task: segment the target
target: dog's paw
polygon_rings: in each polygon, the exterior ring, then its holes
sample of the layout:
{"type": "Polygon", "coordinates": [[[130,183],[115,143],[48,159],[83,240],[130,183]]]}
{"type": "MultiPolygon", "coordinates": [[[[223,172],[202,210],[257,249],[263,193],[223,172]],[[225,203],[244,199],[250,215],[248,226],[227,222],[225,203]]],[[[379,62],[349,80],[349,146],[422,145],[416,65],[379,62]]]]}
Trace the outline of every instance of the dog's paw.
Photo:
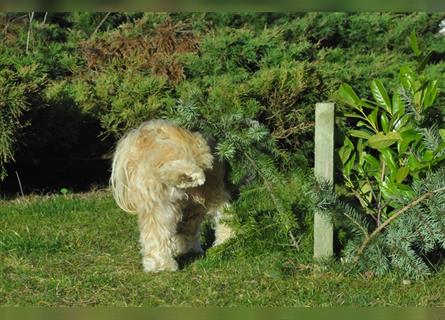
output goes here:
{"type": "Polygon", "coordinates": [[[205,180],[205,175],[202,169],[197,166],[193,164],[189,164],[182,167],[178,172],[176,187],[181,189],[192,188],[197,187],[204,184],[205,180]]]}
{"type": "Polygon", "coordinates": [[[162,167],[160,171],[161,175],[161,179],[167,183],[181,189],[197,187],[205,183],[205,175],[202,169],[194,163],[189,161],[181,160],[176,160],[165,163],[162,167]]]}
{"type": "Polygon", "coordinates": [[[198,239],[197,241],[195,241],[194,245],[190,250],[190,252],[194,253],[198,255],[204,255],[204,250],[203,250],[199,241],[198,239]]]}
{"type": "Polygon", "coordinates": [[[212,246],[217,246],[225,242],[233,237],[234,237],[234,233],[232,229],[227,225],[221,222],[222,221],[217,221],[216,227],[215,230],[215,241],[214,241],[212,246]]]}
{"type": "Polygon", "coordinates": [[[144,272],[151,273],[155,273],[165,271],[177,271],[178,269],[178,265],[176,261],[172,258],[166,258],[161,260],[159,259],[155,259],[154,257],[146,256],[142,258],[143,269],[144,267],[144,272]]]}
{"type": "Polygon", "coordinates": [[[197,171],[186,173],[184,173],[179,176],[179,182],[176,187],[183,189],[184,188],[193,188],[204,184],[205,180],[205,176],[202,170],[195,170],[197,171]]]}
{"type": "Polygon", "coordinates": [[[195,253],[193,254],[203,255],[204,251],[201,246],[199,239],[194,240],[189,238],[191,237],[181,234],[177,234],[175,238],[175,245],[176,251],[175,251],[177,255],[181,255],[189,253],[195,253]]]}

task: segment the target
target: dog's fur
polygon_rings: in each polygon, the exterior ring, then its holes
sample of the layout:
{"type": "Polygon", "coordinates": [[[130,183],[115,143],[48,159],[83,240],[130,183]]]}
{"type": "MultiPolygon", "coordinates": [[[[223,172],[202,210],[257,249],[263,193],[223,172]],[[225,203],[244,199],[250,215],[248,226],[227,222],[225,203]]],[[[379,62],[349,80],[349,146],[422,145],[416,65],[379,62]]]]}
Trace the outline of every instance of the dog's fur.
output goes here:
{"type": "Polygon", "coordinates": [[[222,242],[232,235],[231,229],[221,222],[222,207],[229,201],[229,196],[224,187],[224,171],[223,164],[214,160],[209,146],[200,133],[193,133],[164,120],[153,120],[144,123],[124,136],[117,145],[113,158],[111,180],[112,191],[117,204],[125,211],[138,214],[138,219],[143,267],[146,272],[175,271],[178,267],[175,256],[189,252],[202,253],[199,238],[199,227],[205,215],[212,215],[216,218],[215,245],[222,242]]]}

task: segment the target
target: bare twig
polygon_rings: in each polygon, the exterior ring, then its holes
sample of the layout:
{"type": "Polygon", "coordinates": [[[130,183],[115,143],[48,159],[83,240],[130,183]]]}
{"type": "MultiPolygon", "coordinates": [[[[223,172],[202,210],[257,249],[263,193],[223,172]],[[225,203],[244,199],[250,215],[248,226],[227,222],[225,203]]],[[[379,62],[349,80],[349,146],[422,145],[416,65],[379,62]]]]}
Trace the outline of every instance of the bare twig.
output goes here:
{"type": "MultiPolygon", "coordinates": [[[[275,133],[274,137],[278,139],[282,139],[287,138],[291,135],[297,132],[300,132],[314,127],[316,123],[312,122],[303,122],[298,125],[287,128],[282,130],[278,133],[275,133]]],[[[273,115],[269,117],[266,119],[271,120],[275,118],[275,115],[273,115]]],[[[280,121],[279,125],[284,126],[284,125],[281,120],[277,119],[275,120],[280,121]]]]}
{"type": "MultiPolygon", "coordinates": [[[[381,222],[381,214],[383,209],[382,206],[382,188],[379,188],[379,193],[377,201],[378,201],[377,218],[377,226],[380,226],[381,222]]],[[[386,166],[384,161],[382,165],[382,169],[381,178],[380,180],[383,184],[384,179],[386,166]]]]}
{"type": "Polygon", "coordinates": [[[300,239],[297,241],[291,231],[288,232],[288,233],[291,239],[292,245],[292,246],[298,250],[300,249],[299,244],[299,243],[301,239],[300,239]]]}
{"type": "Polygon", "coordinates": [[[49,12],[45,12],[44,18],[42,24],[45,24],[46,22],[47,17],[48,13],[49,12]]]}
{"type": "Polygon", "coordinates": [[[24,194],[21,182],[19,175],[17,171],[15,171],[16,176],[18,181],[20,190],[22,197],[24,197],[24,194]]]}
{"type": "Polygon", "coordinates": [[[99,30],[102,25],[106,20],[111,13],[112,12],[107,12],[107,13],[104,17],[100,22],[90,37],[91,40],[99,30]]]}
{"type": "Polygon", "coordinates": [[[7,22],[3,30],[3,31],[6,35],[7,31],[7,30],[10,24],[15,21],[19,19],[20,19],[24,18],[28,16],[28,14],[24,14],[24,15],[17,17],[14,18],[8,21],[7,22]]]}
{"type": "Polygon", "coordinates": [[[358,250],[355,259],[356,262],[362,256],[365,250],[370,242],[374,238],[388,225],[402,214],[427,199],[433,196],[437,193],[445,191],[445,187],[444,187],[428,192],[424,193],[423,195],[416,199],[412,201],[402,208],[395,213],[374,230],[369,236],[365,238],[362,244],[358,250]]]}
{"type": "Polygon", "coordinates": [[[29,46],[30,37],[32,32],[32,24],[34,16],[34,12],[31,12],[30,16],[29,17],[29,25],[27,37],[26,46],[26,54],[28,54],[29,46]]]}

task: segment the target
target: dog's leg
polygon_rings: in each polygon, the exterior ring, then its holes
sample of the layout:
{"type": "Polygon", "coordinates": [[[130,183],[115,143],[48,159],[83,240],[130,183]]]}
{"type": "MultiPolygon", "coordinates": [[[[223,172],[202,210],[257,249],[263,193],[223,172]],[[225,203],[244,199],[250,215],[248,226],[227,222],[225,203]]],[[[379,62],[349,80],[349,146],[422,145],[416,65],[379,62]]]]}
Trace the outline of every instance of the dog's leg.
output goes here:
{"type": "Polygon", "coordinates": [[[177,253],[180,254],[184,254],[190,252],[199,254],[203,254],[204,252],[201,246],[199,238],[200,236],[200,226],[206,211],[202,209],[195,206],[191,208],[186,208],[184,211],[183,220],[179,222],[176,237],[175,236],[177,253]]]}
{"type": "Polygon", "coordinates": [[[175,208],[168,206],[163,208],[157,208],[144,214],[139,214],[139,218],[138,220],[140,232],[140,242],[142,247],[141,252],[143,257],[142,261],[145,272],[176,271],[178,267],[177,263],[173,257],[175,248],[174,240],[174,236],[176,232],[176,227],[180,216],[175,212],[175,208]]]}
{"type": "Polygon", "coordinates": [[[226,221],[230,218],[225,214],[224,213],[224,206],[223,206],[218,210],[216,211],[215,218],[215,240],[213,244],[213,246],[217,246],[217,245],[221,244],[230,238],[231,238],[235,235],[234,234],[233,230],[226,224],[226,221]]]}

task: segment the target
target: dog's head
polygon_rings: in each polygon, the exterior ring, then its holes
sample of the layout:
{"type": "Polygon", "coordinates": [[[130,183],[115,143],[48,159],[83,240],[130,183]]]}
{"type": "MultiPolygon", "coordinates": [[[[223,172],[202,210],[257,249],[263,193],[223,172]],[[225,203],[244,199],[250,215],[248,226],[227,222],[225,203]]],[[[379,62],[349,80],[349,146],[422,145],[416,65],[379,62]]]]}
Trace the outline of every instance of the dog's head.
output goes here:
{"type": "Polygon", "coordinates": [[[213,165],[213,157],[209,146],[200,133],[194,133],[163,120],[148,121],[132,131],[119,142],[114,156],[111,181],[116,200],[122,204],[122,208],[127,211],[134,211],[141,199],[147,199],[147,193],[156,191],[158,195],[164,187],[177,189],[184,189],[196,187],[205,184],[205,172],[211,170],[213,165]]]}

